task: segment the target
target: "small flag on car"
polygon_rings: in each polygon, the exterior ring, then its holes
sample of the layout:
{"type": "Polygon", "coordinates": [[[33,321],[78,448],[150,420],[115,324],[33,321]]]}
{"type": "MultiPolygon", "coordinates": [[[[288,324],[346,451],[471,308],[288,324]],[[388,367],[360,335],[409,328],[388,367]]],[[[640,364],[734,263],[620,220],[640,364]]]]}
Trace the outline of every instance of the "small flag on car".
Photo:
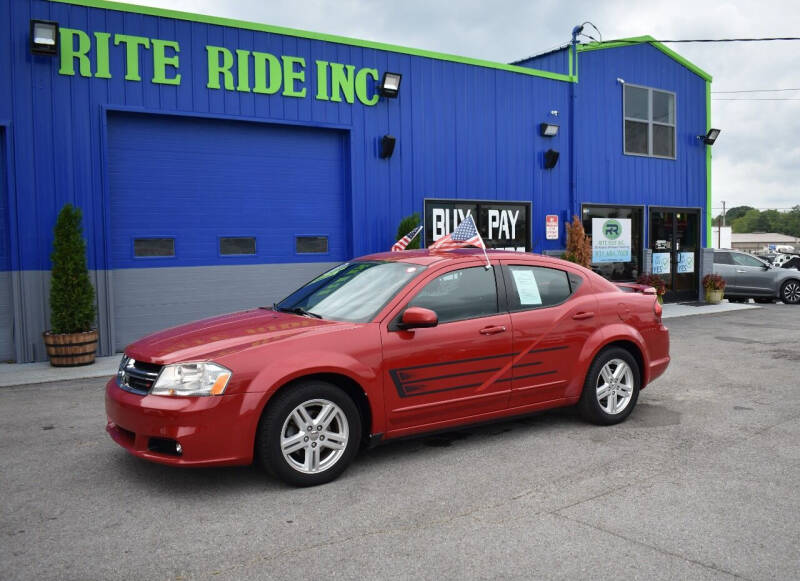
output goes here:
{"type": "Polygon", "coordinates": [[[409,243],[419,234],[422,229],[422,225],[419,225],[400,239],[391,247],[391,251],[394,252],[401,251],[405,250],[409,243]]]}
{"type": "Polygon", "coordinates": [[[487,269],[491,267],[486,251],[486,247],[478,231],[471,213],[460,223],[452,233],[441,238],[433,243],[429,248],[431,250],[449,250],[469,246],[474,246],[483,249],[487,264],[487,269]]]}

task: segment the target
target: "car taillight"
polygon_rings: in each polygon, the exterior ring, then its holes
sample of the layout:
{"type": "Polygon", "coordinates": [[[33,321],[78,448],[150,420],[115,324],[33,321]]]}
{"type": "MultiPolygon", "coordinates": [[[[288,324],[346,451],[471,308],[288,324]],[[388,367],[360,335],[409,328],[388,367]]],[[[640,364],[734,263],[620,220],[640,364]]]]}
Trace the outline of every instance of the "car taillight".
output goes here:
{"type": "Polygon", "coordinates": [[[657,297],[654,303],[654,312],[657,320],[660,322],[662,317],[663,309],[661,304],[658,300],[657,297]]]}

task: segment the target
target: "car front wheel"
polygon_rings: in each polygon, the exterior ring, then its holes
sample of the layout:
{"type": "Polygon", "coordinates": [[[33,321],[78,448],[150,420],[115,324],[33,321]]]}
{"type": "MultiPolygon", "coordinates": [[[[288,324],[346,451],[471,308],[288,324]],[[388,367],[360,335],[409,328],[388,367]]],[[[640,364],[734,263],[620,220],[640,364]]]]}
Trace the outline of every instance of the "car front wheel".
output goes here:
{"type": "Polygon", "coordinates": [[[294,385],[279,393],[269,405],[260,423],[256,451],[261,464],[272,474],[285,482],[297,486],[313,486],[326,483],[338,477],[347,467],[357,452],[361,437],[361,424],[359,412],[351,399],[335,386],[321,381],[309,381],[294,385]]]}
{"type": "Polygon", "coordinates": [[[601,352],[594,360],[587,375],[578,407],[584,419],[596,424],[609,425],[619,423],[629,416],[636,404],[640,387],[640,370],[636,361],[627,350],[617,347],[612,347],[601,352]]]}
{"type": "Polygon", "coordinates": [[[794,280],[789,280],[782,285],[781,292],[781,300],[787,304],[796,304],[800,303],[800,281],[794,280]]]}

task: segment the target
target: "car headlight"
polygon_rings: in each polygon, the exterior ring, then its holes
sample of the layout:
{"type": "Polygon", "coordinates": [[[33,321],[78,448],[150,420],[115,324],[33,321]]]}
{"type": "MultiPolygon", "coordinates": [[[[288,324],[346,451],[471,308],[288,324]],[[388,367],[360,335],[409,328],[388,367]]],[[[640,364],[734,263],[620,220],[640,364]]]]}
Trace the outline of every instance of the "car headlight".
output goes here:
{"type": "Polygon", "coordinates": [[[156,382],[150,391],[150,395],[183,396],[198,396],[219,395],[223,394],[232,375],[230,370],[218,364],[209,362],[194,362],[168,365],[164,366],[156,382]]]}

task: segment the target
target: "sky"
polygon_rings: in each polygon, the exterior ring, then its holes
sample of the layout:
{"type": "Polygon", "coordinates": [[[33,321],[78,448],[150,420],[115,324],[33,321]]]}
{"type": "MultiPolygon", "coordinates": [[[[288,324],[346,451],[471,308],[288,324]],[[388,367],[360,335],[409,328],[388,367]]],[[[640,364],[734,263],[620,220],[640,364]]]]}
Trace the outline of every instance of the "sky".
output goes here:
{"type": "MultiPolygon", "coordinates": [[[[567,43],[574,25],[590,20],[599,29],[604,40],[645,35],[661,39],[678,39],[800,36],[800,4],[795,0],[770,1],[676,0],[668,2],[635,2],[631,0],[580,0],[569,2],[553,0],[463,0],[446,2],[437,0],[404,0],[400,2],[369,0],[299,0],[278,2],[270,0],[135,0],[135,3],[375,41],[500,62],[511,62],[567,43]]],[[[712,126],[723,130],[713,149],[712,206],[717,214],[724,200],[729,208],[743,204],[763,208],[789,208],[800,204],[800,69],[800,41],[785,42],[676,44],[667,45],[715,77],[712,86],[712,126]],[[751,93],[714,93],[759,89],[799,89],[795,91],[751,93]],[[755,100],[751,99],[793,99],[797,100],[755,100]]]]}

